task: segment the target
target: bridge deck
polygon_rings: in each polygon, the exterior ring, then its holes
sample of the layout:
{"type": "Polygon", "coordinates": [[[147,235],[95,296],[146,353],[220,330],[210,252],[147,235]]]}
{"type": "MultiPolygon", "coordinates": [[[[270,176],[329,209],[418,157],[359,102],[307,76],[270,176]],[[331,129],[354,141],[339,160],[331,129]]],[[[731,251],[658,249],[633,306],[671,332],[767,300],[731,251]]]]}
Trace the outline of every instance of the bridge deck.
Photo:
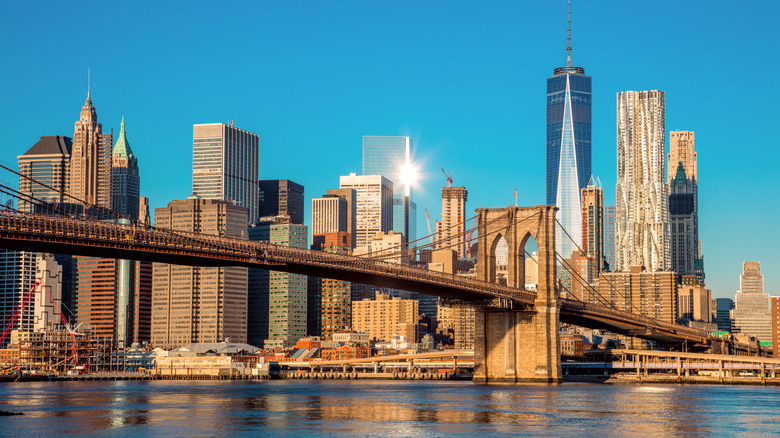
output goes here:
{"type": "MultiPolygon", "coordinates": [[[[2,212],[0,216],[0,247],[7,249],[92,256],[198,266],[239,266],[288,272],[393,288],[483,304],[497,300],[506,308],[525,309],[533,307],[537,298],[534,292],[468,278],[359,257],[274,245],[270,243],[185,232],[138,225],[127,225],[55,216],[2,212]]],[[[670,344],[690,343],[704,345],[708,343],[708,336],[706,332],[599,305],[572,300],[560,299],[560,321],[585,327],[603,329],[670,344]]]]}

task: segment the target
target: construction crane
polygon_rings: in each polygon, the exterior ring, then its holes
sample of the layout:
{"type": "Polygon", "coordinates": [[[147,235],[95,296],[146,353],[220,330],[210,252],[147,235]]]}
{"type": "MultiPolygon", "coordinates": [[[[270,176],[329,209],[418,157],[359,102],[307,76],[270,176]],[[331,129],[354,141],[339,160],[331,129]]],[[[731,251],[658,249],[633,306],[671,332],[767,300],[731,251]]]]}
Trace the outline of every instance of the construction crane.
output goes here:
{"type": "Polygon", "coordinates": [[[427,208],[425,208],[425,211],[427,224],[429,235],[434,246],[435,246],[436,238],[432,230],[429,214],[427,208]]]}
{"type": "Polygon", "coordinates": [[[447,180],[448,186],[446,187],[451,187],[451,185],[453,181],[452,176],[452,172],[451,172],[448,174],[442,167],[441,170],[444,174],[447,180]]]}

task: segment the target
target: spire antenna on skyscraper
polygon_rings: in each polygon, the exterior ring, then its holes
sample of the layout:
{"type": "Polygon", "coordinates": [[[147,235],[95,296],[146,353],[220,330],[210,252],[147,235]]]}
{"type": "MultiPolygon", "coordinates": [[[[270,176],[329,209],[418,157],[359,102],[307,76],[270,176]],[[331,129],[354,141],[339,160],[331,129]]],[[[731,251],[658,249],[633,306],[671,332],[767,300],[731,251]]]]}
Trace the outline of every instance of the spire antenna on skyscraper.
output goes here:
{"type": "Polygon", "coordinates": [[[91,79],[91,72],[89,66],[88,68],[88,98],[90,97],[91,79]]]}
{"type": "Polygon", "coordinates": [[[571,42],[571,0],[568,0],[568,26],[567,33],[568,31],[567,42],[567,67],[571,67],[571,49],[572,51],[571,42]]]}

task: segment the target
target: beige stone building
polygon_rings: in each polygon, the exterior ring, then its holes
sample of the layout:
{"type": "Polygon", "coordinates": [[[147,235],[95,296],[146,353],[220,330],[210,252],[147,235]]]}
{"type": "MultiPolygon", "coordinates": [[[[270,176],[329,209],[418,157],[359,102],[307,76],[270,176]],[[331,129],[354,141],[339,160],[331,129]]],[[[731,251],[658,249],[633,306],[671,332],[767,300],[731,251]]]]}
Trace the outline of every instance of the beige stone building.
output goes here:
{"type": "MultiPolygon", "coordinates": [[[[643,266],[631,266],[629,272],[602,273],[597,282],[597,291],[601,298],[610,302],[619,310],[646,315],[652,318],[676,324],[678,312],[676,273],[669,271],[647,272],[643,266]]],[[[595,297],[586,295],[587,301],[598,302],[595,297]]]]}
{"type": "Polygon", "coordinates": [[[466,204],[468,193],[465,187],[449,187],[442,187],[442,221],[437,224],[437,248],[442,249],[454,249],[457,253],[458,257],[466,257],[466,238],[465,234],[466,204]]]}
{"type": "Polygon", "coordinates": [[[112,195],[111,191],[112,179],[112,158],[113,134],[102,134],[102,125],[98,123],[95,109],[89,94],[81,111],[79,120],[75,122],[75,127],[70,160],[68,194],[85,202],[89,205],[96,205],[111,209],[112,195]]]}
{"type": "Polygon", "coordinates": [[[678,317],[682,322],[691,321],[713,322],[713,315],[715,312],[715,308],[711,306],[712,302],[711,295],[711,291],[703,285],[698,283],[695,275],[686,275],[678,288],[678,317]]]}
{"type": "Polygon", "coordinates": [[[438,309],[438,323],[440,329],[452,329],[454,336],[454,347],[457,349],[473,349],[475,336],[475,312],[474,308],[466,305],[451,306],[443,305],[440,301],[438,309]]]}
{"type": "MultiPolygon", "coordinates": [[[[193,343],[212,342],[221,342],[228,338],[233,342],[246,342],[247,330],[247,267],[197,267],[154,263],[153,275],[151,341],[154,346],[169,349],[193,343]]],[[[236,237],[246,234],[247,208],[223,201],[192,197],[191,199],[171,201],[166,207],[155,209],[156,227],[228,237],[236,237]]]]}
{"type": "Polygon", "coordinates": [[[418,307],[419,303],[415,300],[408,300],[397,298],[390,298],[387,294],[377,293],[375,300],[364,300],[352,302],[352,318],[353,330],[368,333],[371,339],[389,341],[392,335],[402,335],[411,340],[416,339],[416,327],[418,315],[418,307]]]}

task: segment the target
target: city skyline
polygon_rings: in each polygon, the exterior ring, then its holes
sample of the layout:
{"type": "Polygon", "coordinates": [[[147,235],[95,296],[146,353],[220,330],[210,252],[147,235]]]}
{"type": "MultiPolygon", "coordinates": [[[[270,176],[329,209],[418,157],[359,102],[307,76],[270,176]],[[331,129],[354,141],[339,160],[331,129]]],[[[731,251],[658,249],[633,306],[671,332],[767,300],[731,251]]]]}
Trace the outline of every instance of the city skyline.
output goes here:
{"type": "MultiPolygon", "coordinates": [[[[118,129],[122,112],[132,128],[133,149],[138,158],[143,182],[141,195],[150,198],[152,210],[191,194],[192,124],[236,121],[237,125],[260,136],[260,179],[291,179],[306,186],[306,203],[337,185],[338,177],[359,171],[362,135],[409,135],[416,146],[416,162],[424,177],[414,194],[421,212],[427,206],[434,221],[440,212],[440,189],[446,183],[438,168],[453,172],[454,184],[468,189],[471,209],[482,206],[499,207],[511,204],[515,186],[521,206],[544,203],[544,82],[551,69],[565,62],[565,4],[522,7],[502,4],[474,11],[455,3],[444,11],[431,5],[390,8],[362,5],[337,18],[340,6],[312,5],[302,12],[269,5],[236,18],[233,11],[180,10],[163,5],[159,14],[178,30],[188,19],[205,20],[208,13],[225,14],[243,24],[254,18],[269,26],[252,25],[252,34],[235,26],[218,38],[219,31],[173,39],[157,30],[131,38],[103,24],[94,25],[96,51],[114,56],[79,55],[40,35],[24,40],[17,18],[30,13],[25,5],[13,5],[2,32],[9,44],[1,50],[20,67],[2,73],[4,99],[2,132],[8,142],[0,162],[15,168],[15,159],[44,135],[72,136],[76,114],[86,95],[86,68],[92,67],[91,96],[105,133],[118,129]],[[195,72],[185,58],[202,45],[235,53],[255,48],[262,58],[255,67],[282,66],[265,72],[209,67],[195,72]],[[414,68],[391,67],[380,73],[381,57],[399,56],[414,68]],[[405,16],[412,35],[405,37],[392,33],[394,19],[405,16]],[[351,20],[370,13],[384,16],[375,29],[351,20]],[[309,27],[304,36],[290,37],[281,31],[289,25],[309,27]],[[349,25],[317,24],[323,10],[349,25]],[[44,73],[43,64],[54,61],[66,67],[55,76],[44,73]],[[302,150],[302,157],[288,160],[280,158],[292,150],[302,150]],[[309,72],[311,67],[331,67],[334,71],[309,72]],[[358,32],[366,35],[366,41],[349,41],[358,32]],[[322,41],[309,40],[308,35],[322,35],[322,41]],[[148,38],[157,40],[147,53],[148,38]],[[495,56],[508,51],[514,56],[495,56]]],[[[601,32],[600,24],[617,14],[638,14],[632,5],[573,5],[573,63],[586,65],[593,78],[593,173],[604,185],[605,204],[615,204],[615,92],[658,88],[667,94],[667,131],[676,130],[696,131],[699,160],[699,222],[708,286],[716,297],[734,297],[743,260],[760,260],[766,269],[766,291],[776,295],[780,281],[771,275],[777,268],[777,235],[770,232],[778,206],[758,204],[771,199],[771,165],[779,158],[770,129],[778,111],[771,105],[777,90],[759,91],[751,79],[759,66],[772,72],[778,60],[759,58],[760,51],[752,45],[771,29],[757,24],[773,11],[736,10],[721,2],[704,10],[692,2],[675,6],[674,14],[698,16],[692,26],[676,28],[675,37],[638,36],[639,40],[613,41],[625,24],[614,24],[614,32],[601,32]],[[715,79],[693,75],[698,67],[718,72],[715,79]],[[720,25],[729,32],[712,32],[720,25]],[[651,64],[646,58],[665,59],[651,64]]],[[[77,24],[63,31],[62,45],[85,18],[55,4],[42,12],[41,23],[66,18],[77,24]]],[[[122,10],[131,29],[164,28],[153,18],[140,18],[143,8],[122,10]]],[[[630,26],[653,26],[668,20],[668,11],[657,10],[631,20],[630,26]]],[[[112,6],[101,6],[94,13],[119,14],[112,6]]]]}

